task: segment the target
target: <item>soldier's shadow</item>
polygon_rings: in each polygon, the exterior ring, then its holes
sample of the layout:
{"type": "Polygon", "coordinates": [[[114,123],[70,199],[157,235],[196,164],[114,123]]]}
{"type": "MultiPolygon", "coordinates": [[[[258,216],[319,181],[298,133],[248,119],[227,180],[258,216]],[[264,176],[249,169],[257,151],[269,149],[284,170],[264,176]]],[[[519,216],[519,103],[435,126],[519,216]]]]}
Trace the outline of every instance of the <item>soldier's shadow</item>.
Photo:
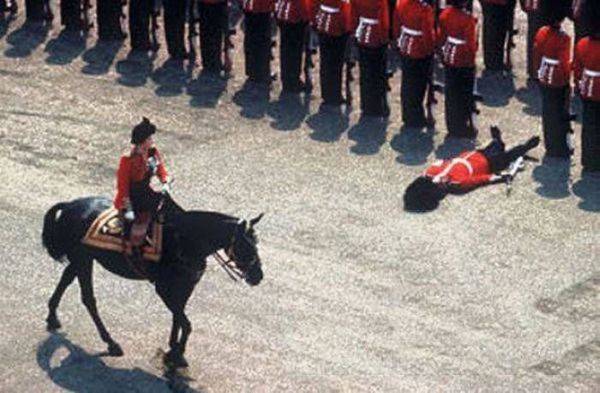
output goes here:
{"type": "Polygon", "coordinates": [[[215,108],[218,104],[227,87],[227,80],[214,73],[204,71],[199,74],[197,79],[189,81],[186,87],[187,94],[191,97],[190,104],[192,107],[215,108]]]}
{"type": "Polygon", "coordinates": [[[312,131],[310,135],[310,138],[316,141],[329,143],[338,141],[344,132],[348,129],[349,123],[349,116],[343,113],[339,107],[321,107],[318,112],[308,117],[306,123],[312,131]]]}
{"type": "Polygon", "coordinates": [[[435,153],[436,158],[444,160],[453,158],[458,156],[462,152],[474,150],[476,147],[477,142],[475,140],[466,138],[458,138],[447,135],[444,139],[443,143],[436,148],[435,153]]]}
{"type": "Polygon", "coordinates": [[[502,75],[486,73],[484,72],[481,77],[477,79],[477,90],[481,95],[483,99],[482,104],[489,107],[502,107],[508,105],[510,98],[514,96],[515,92],[515,88],[514,77],[511,75],[502,75]]]}
{"type": "Polygon", "coordinates": [[[130,369],[122,369],[109,366],[101,359],[106,353],[92,354],[88,353],[61,334],[52,334],[38,345],[36,354],[37,364],[55,384],[63,389],[74,392],[95,392],[100,393],[109,391],[114,393],[135,391],[154,392],[201,392],[192,388],[180,379],[169,379],[169,375],[165,374],[166,378],[161,378],[138,368],[130,369]]]}
{"type": "Polygon", "coordinates": [[[348,138],[356,142],[356,144],[350,148],[350,151],[358,155],[373,155],[378,153],[386,140],[386,136],[388,123],[388,119],[386,118],[366,116],[362,116],[358,122],[348,130],[348,138]]]}
{"type": "Polygon", "coordinates": [[[155,92],[156,95],[160,97],[171,97],[181,95],[185,89],[188,79],[188,74],[184,67],[183,61],[178,60],[168,59],[158,68],[152,73],[150,77],[157,85],[155,92]]]}
{"type": "Polygon", "coordinates": [[[34,22],[25,22],[20,28],[14,31],[7,36],[7,43],[12,46],[5,50],[5,56],[12,58],[22,58],[30,56],[47,38],[50,27],[44,23],[34,22]]]}
{"type": "Polygon", "coordinates": [[[433,128],[424,128],[405,127],[403,126],[398,134],[393,137],[390,143],[393,150],[400,153],[396,159],[398,163],[411,166],[415,166],[425,164],[429,155],[433,150],[434,144],[433,140],[435,132],[433,128]]]}
{"type": "Polygon", "coordinates": [[[533,171],[533,177],[539,184],[535,191],[540,196],[550,199],[563,199],[570,196],[569,184],[570,182],[570,170],[571,164],[570,160],[545,157],[542,161],[541,165],[537,166],[533,171]]]}
{"type": "Polygon", "coordinates": [[[573,193],[582,200],[577,204],[580,209],[591,212],[600,212],[600,173],[593,174],[584,172],[580,180],[573,184],[573,193]]]}
{"type": "Polygon", "coordinates": [[[271,102],[267,110],[267,114],[274,119],[270,124],[274,129],[281,131],[292,131],[298,129],[306,117],[310,107],[310,97],[308,96],[297,94],[286,94],[282,93],[277,101],[271,102]]]}
{"type": "Polygon", "coordinates": [[[269,105],[270,93],[269,87],[261,84],[256,84],[252,82],[246,81],[240,90],[235,93],[233,97],[233,102],[242,108],[240,112],[241,116],[251,119],[259,119],[264,117],[267,111],[269,105]]]}
{"type": "Polygon", "coordinates": [[[153,59],[148,53],[140,51],[130,51],[125,59],[117,62],[116,66],[116,70],[119,75],[117,82],[122,85],[129,87],[140,87],[145,85],[153,69],[153,59]]]}
{"type": "Polygon", "coordinates": [[[81,72],[88,75],[103,75],[107,73],[112,65],[116,56],[123,44],[123,40],[103,41],[100,40],[96,42],[95,46],[85,51],[82,56],[82,60],[87,64],[82,68],[81,72]]]}
{"type": "Polygon", "coordinates": [[[1,39],[5,36],[9,29],[11,23],[15,20],[15,16],[11,15],[4,15],[6,16],[0,18],[0,39],[1,39]]]}
{"type": "Polygon", "coordinates": [[[537,84],[531,82],[525,87],[521,87],[516,91],[515,96],[519,101],[525,104],[523,108],[523,112],[528,115],[537,117],[541,115],[541,99],[539,89],[537,84]]]}
{"type": "Polygon", "coordinates": [[[57,37],[52,39],[47,43],[44,51],[49,54],[46,60],[46,64],[57,65],[66,65],[71,63],[76,58],[83,53],[86,47],[86,37],[82,36],[79,32],[75,32],[63,29],[57,37]]]}

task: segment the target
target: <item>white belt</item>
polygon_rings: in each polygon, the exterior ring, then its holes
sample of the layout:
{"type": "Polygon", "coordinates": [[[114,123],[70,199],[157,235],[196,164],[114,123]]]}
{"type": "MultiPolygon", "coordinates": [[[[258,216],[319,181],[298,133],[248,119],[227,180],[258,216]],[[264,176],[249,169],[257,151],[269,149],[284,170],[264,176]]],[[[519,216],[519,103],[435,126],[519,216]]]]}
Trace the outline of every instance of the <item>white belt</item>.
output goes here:
{"type": "Polygon", "coordinates": [[[550,58],[544,56],[543,58],[542,56],[542,63],[543,63],[555,66],[559,64],[560,62],[560,61],[556,59],[550,58]]]}
{"type": "Polygon", "coordinates": [[[594,78],[600,77],[600,71],[595,71],[587,69],[584,69],[583,73],[584,75],[589,77],[594,78]]]}
{"type": "Polygon", "coordinates": [[[454,45],[463,45],[467,43],[465,42],[467,41],[460,39],[450,36],[447,37],[447,42],[454,45]]]}
{"type": "Polygon", "coordinates": [[[402,26],[402,33],[404,33],[411,36],[421,36],[423,35],[422,31],[411,29],[404,26],[402,26]]]}
{"type": "Polygon", "coordinates": [[[340,12],[340,9],[338,8],[328,6],[324,5],[320,5],[320,9],[323,11],[327,13],[336,13],[340,12]]]}
{"type": "MultiPolygon", "coordinates": [[[[462,164],[466,167],[468,171],[470,176],[473,174],[473,170],[472,166],[466,158],[462,158],[454,158],[442,172],[437,175],[433,177],[432,181],[435,183],[439,183],[453,168],[456,164],[462,164]]],[[[473,154],[468,154],[467,158],[471,156],[473,154]]]]}
{"type": "Polygon", "coordinates": [[[359,24],[362,25],[375,25],[379,24],[379,21],[376,19],[361,17],[359,19],[359,24]]]}

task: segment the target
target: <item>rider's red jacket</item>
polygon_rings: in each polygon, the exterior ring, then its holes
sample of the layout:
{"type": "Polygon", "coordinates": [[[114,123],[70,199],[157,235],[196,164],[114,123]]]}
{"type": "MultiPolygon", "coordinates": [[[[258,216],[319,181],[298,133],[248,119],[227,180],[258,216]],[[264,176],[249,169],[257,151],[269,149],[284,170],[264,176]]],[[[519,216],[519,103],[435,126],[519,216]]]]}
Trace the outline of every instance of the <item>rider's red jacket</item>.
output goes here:
{"type": "Polygon", "coordinates": [[[434,183],[440,183],[466,190],[488,183],[492,180],[493,173],[491,172],[488,160],[483,153],[476,151],[469,151],[461,154],[455,158],[447,160],[439,160],[428,168],[423,175],[432,179],[434,183]]]}
{"type": "MultiPolygon", "coordinates": [[[[117,173],[117,186],[116,195],[113,202],[116,209],[125,209],[129,201],[130,189],[131,184],[143,181],[147,176],[151,175],[147,157],[137,151],[134,146],[130,152],[121,156],[119,166],[117,173]]],[[[168,182],[168,174],[162,158],[157,148],[154,156],[158,162],[156,174],[162,183],[168,182]]]]}

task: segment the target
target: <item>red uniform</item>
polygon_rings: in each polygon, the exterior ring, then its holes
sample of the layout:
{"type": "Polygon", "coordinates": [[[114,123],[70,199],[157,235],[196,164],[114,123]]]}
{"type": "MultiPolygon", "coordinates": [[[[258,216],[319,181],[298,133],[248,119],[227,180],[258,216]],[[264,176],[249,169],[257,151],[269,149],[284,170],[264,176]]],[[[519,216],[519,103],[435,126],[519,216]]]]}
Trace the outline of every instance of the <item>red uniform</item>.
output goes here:
{"type": "Polygon", "coordinates": [[[421,0],[401,0],[397,3],[394,14],[393,36],[397,41],[400,54],[415,59],[421,59],[432,55],[435,47],[434,11],[432,6],[421,0]]]}
{"type": "Polygon", "coordinates": [[[575,50],[575,55],[573,65],[574,76],[576,85],[583,99],[598,102],[600,102],[600,39],[593,39],[587,37],[580,40],[577,44],[575,50]]]}
{"type": "Polygon", "coordinates": [[[378,48],[385,45],[389,42],[389,33],[390,27],[389,8],[387,0],[357,0],[353,2],[352,12],[353,28],[355,32],[355,37],[359,46],[371,48],[378,48]]]}
{"type": "Polygon", "coordinates": [[[548,26],[544,26],[537,33],[534,40],[533,57],[534,65],[538,72],[538,79],[541,84],[552,87],[562,87],[568,85],[571,66],[570,64],[571,40],[568,34],[561,30],[548,26]]]}
{"type": "Polygon", "coordinates": [[[312,9],[312,0],[278,0],[275,6],[275,15],[278,21],[282,22],[291,23],[307,22],[311,19],[312,9]]]}
{"type": "MultiPolygon", "coordinates": [[[[146,157],[136,151],[133,147],[131,152],[122,156],[120,160],[119,167],[117,173],[117,192],[114,201],[115,208],[120,210],[126,208],[129,202],[130,188],[133,183],[143,182],[151,174],[146,157]]],[[[168,174],[160,153],[156,149],[155,157],[158,162],[156,174],[162,183],[167,182],[168,174]]]]}
{"type": "Polygon", "coordinates": [[[440,15],[439,28],[437,36],[438,46],[442,46],[444,64],[453,67],[475,67],[475,56],[478,49],[477,32],[477,18],[463,10],[450,6],[445,9],[440,15]]]}
{"type": "Polygon", "coordinates": [[[275,0],[243,0],[243,9],[245,12],[256,13],[267,13],[275,11],[275,0]]]}
{"type": "Polygon", "coordinates": [[[469,189],[491,182],[493,174],[491,172],[488,160],[483,153],[476,151],[469,151],[461,154],[455,158],[447,160],[440,160],[433,164],[424,172],[424,176],[431,178],[434,183],[443,183],[463,189],[469,189]]]}
{"type": "Polygon", "coordinates": [[[338,37],[344,34],[348,33],[352,30],[351,11],[351,4],[349,0],[314,0],[314,8],[313,27],[317,32],[331,36],[338,37]]]}

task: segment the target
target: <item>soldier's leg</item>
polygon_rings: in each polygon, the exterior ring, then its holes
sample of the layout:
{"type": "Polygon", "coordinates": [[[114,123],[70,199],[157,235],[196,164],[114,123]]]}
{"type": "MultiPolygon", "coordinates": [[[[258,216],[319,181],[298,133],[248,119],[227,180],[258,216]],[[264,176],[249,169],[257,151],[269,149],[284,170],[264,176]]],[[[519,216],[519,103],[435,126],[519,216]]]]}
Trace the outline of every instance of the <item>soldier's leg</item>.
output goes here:
{"type": "Polygon", "coordinates": [[[541,18],[538,12],[531,12],[527,14],[528,16],[527,46],[527,66],[528,80],[533,81],[537,80],[537,70],[534,63],[533,58],[533,42],[536,34],[540,27],[542,27],[542,23],[541,18]]]}
{"type": "Polygon", "coordinates": [[[302,67],[302,55],[304,47],[305,39],[306,23],[280,23],[280,68],[282,87],[283,92],[300,92],[302,89],[302,84],[300,80],[300,75],[302,67]]]}
{"type": "Polygon", "coordinates": [[[500,5],[483,3],[482,6],[484,19],[483,24],[483,46],[484,62],[486,70],[493,71],[500,71],[504,69],[504,52],[507,27],[508,6],[504,6],[500,5]]]}
{"type": "Polygon", "coordinates": [[[389,107],[387,103],[386,74],[386,48],[383,46],[379,48],[359,48],[360,66],[360,80],[361,102],[361,109],[364,115],[377,116],[389,116],[389,107]]]}
{"type": "Polygon", "coordinates": [[[46,15],[44,6],[44,2],[40,0],[25,0],[26,16],[27,21],[32,22],[40,22],[45,20],[46,15]]]}
{"type": "Polygon", "coordinates": [[[255,13],[244,12],[244,37],[245,71],[246,76],[251,80],[256,79],[256,42],[257,40],[256,35],[257,19],[255,13]]]}
{"type": "Polygon", "coordinates": [[[186,53],[185,48],[185,28],[186,2],[181,0],[163,0],[164,12],[164,24],[165,38],[168,52],[171,58],[176,59],[183,59],[186,53]]]}
{"type": "Polygon", "coordinates": [[[582,165],[584,171],[593,172],[600,172],[600,102],[596,102],[589,100],[583,100],[582,121],[582,165]]]}
{"type": "Polygon", "coordinates": [[[343,101],[342,93],[343,73],[345,50],[347,42],[348,36],[344,35],[339,37],[334,37],[321,34],[319,37],[319,68],[321,92],[321,96],[324,104],[333,105],[340,105],[343,101]]]}
{"type": "Polygon", "coordinates": [[[445,68],[445,104],[446,124],[449,135],[460,137],[472,137],[472,131],[469,127],[469,119],[471,115],[471,111],[473,99],[472,94],[474,75],[471,79],[464,68],[448,67],[445,68]]]}
{"type": "Polygon", "coordinates": [[[540,86],[542,99],[542,125],[544,137],[544,141],[547,155],[553,157],[568,158],[570,154],[567,142],[567,135],[570,129],[568,117],[566,113],[566,101],[568,92],[568,88],[555,88],[544,86],[540,86]]]}
{"type": "Polygon", "coordinates": [[[431,57],[424,59],[412,59],[408,57],[402,57],[402,78],[401,93],[402,115],[403,123],[409,127],[422,127],[426,125],[425,111],[423,105],[425,95],[429,79],[429,72],[431,65],[431,57]]]}
{"type": "Polygon", "coordinates": [[[200,19],[200,30],[201,50],[202,64],[204,69],[214,72],[218,72],[223,68],[222,53],[223,55],[224,30],[227,25],[227,2],[223,2],[215,4],[209,4],[205,3],[201,6],[199,15],[200,19]]]}
{"type": "Polygon", "coordinates": [[[152,0],[130,0],[129,5],[129,27],[131,39],[131,48],[134,50],[150,50],[150,33],[149,29],[150,21],[150,17],[152,6],[152,0]]]}
{"type": "Polygon", "coordinates": [[[61,24],[68,30],[81,30],[83,26],[82,11],[82,0],[63,0],[60,2],[61,20],[61,24]]]}
{"type": "Polygon", "coordinates": [[[260,13],[258,16],[259,25],[258,23],[256,34],[257,40],[256,42],[257,46],[257,50],[256,54],[257,58],[256,63],[257,81],[261,83],[271,83],[271,70],[270,66],[272,54],[272,42],[271,38],[272,30],[272,20],[271,13],[260,13]]]}

